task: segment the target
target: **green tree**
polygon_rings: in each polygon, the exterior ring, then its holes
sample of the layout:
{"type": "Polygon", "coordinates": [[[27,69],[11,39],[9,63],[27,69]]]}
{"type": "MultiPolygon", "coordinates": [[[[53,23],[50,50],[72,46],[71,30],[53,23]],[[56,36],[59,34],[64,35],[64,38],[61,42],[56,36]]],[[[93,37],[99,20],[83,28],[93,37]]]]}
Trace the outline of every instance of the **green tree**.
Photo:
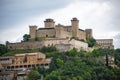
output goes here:
{"type": "Polygon", "coordinates": [[[78,53],[76,48],[71,49],[69,52],[68,50],[68,55],[71,56],[76,56],[78,53]]]}
{"type": "Polygon", "coordinates": [[[49,52],[56,52],[57,50],[58,49],[54,46],[43,46],[40,50],[40,52],[46,53],[49,52]]]}
{"type": "Polygon", "coordinates": [[[29,41],[30,37],[30,35],[26,34],[24,35],[23,36],[23,41],[29,41]]]}
{"type": "Polygon", "coordinates": [[[91,52],[92,56],[97,57],[100,55],[99,50],[97,49],[95,49],[91,52]]]}
{"type": "Polygon", "coordinates": [[[41,76],[38,71],[34,70],[31,70],[28,74],[28,80],[37,80],[41,78],[41,76]]]}
{"type": "Polygon", "coordinates": [[[63,64],[64,63],[62,59],[58,58],[56,60],[57,67],[61,67],[63,64]]]}
{"type": "Polygon", "coordinates": [[[120,67],[120,49],[116,49],[114,52],[115,60],[115,64],[120,67]]]}
{"type": "Polygon", "coordinates": [[[88,44],[89,47],[93,47],[96,43],[96,40],[94,38],[90,38],[87,40],[88,44]]]}
{"type": "Polygon", "coordinates": [[[51,73],[46,76],[45,80],[61,80],[61,77],[59,76],[57,71],[52,71],[51,73]]]}
{"type": "Polygon", "coordinates": [[[6,53],[8,50],[6,46],[2,44],[0,44],[0,56],[6,53]]]}

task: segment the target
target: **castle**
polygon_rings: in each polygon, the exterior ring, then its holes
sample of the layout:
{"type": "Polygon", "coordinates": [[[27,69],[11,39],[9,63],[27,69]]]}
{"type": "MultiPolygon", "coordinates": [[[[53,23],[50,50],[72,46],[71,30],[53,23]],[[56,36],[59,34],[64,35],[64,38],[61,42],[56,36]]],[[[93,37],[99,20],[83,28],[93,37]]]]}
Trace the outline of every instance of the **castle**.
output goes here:
{"type": "MultiPolygon", "coordinates": [[[[92,51],[93,49],[94,48],[89,48],[88,45],[87,40],[91,38],[93,38],[92,31],[92,29],[84,29],[86,30],[79,29],[79,20],[77,18],[73,18],[71,21],[71,25],[69,26],[65,26],[60,24],[56,25],[55,26],[55,21],[52,19],[46,19],[44,22],[44,26],[46,27],[42,28],[37,28],[37,26],[29,26],[29,30],[30,40],[26,42],[27,41],[23,41],[16,43],[7,43],[8,50],[9,49],[13,50],[16,49],[33,49],[40,48],[44,46],[49,46],[53,45],[54,46],[60,51],[67,51],[73,48],[77,48],[79,51],[81,48],[87,51],[92,51]],[[46,38],[43,40],[41,40],[41,38],[46,38]]],[[[96,41],[100,46],[104,48],[108,48],[112,49],[114,48],[113,44],[113,40],[111,39],[99,39],[97,40],[96,38],[96,41]]]]}
{"type": "Polygon", "coordinates": [[[37,37],[37,38],[41,37],[54,38],[67,38],[76,37],[80,39],[81,40],[87,41],[86,40],[87,38],[91,38],[92,36],[92,29],[87,29],[85,30],[79,29],[79,20],[77,18],[73,18],[71,21],[71,25],[69,26],[65,26],[60,24],[56,25],[55,26],[55,21],[52,19],[46,19],[44,22],[44,24],[45,28],[41,28],[37,29],[37,26],[29,26],[29,32],[31,33],[29,33],[31,37],[31,39],[33,39],[37,37]]]}

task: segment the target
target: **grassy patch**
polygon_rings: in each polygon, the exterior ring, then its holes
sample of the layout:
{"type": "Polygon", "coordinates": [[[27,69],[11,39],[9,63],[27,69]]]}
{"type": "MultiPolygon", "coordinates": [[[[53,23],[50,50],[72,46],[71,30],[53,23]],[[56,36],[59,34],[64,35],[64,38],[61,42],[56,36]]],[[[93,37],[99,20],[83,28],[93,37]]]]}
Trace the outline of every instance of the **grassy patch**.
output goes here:
{"type": "Polygon", "coordinates": [[[39,49],[30,49],[26,50],[10,50],[6,53],[1,56],[12,56],[16,54],[25,53],[26,53],[39,52],[39,49]]]}

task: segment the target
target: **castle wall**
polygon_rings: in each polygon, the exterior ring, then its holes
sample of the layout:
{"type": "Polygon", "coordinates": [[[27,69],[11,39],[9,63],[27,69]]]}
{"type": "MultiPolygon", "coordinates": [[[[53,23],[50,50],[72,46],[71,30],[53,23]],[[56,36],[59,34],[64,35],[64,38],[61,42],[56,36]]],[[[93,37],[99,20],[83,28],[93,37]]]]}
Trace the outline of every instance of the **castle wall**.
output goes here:
{"type": "Polygon", "coordinates": [[[56,33],[54,28],[44,28],[42,29],[41,27],[40,31],[38,28],[37,33],[37,37],[55,37],[55,35],[56,33]]]}
{"type": "Polygon", "coordinates": [[[72,33],[64,30],[64,27],[57,27],[55,28],[56,32],[56,37],[59,38],[63,38],[72,37],[72,33]]]}
{"type": "Polygon", "coordinates": [[[52,39],[50,40],[46,40],[44,43],[45,46],[49,46],[54,45],[55,46],[57,44],[68,44],[69,42],[69,40],[67,39],[52,39]]]}
{"type": "Polygon", "coordinates": [[[48,39],[50,40],[40,41],[28,42],[14,43],[10,43],[7,45],[8,49],[14,50],[17,49],[33,49],[40,48],[44,46],[54,45],[59,44],[68,44],[68,40],[66,39],[48,39]]]}
{"type": "Polygon", "coordinates": [[[8,49],[14,50],[15,49],[33,49],[40,48],[44,46],[52,46],[50,45],[56,46],[57,44],[58,49],[59,49],[63,51],[64,50],[65,51],[73,48],[74,47],[78,49],[78,50],[82,48],[84,49],[88,48],[88,44],[87,43],[75,40],[72,39],[71,41],[67,39],[63,38],[58,38],[60,39],[54,38],[56,39],[50,39],[43,41],[29,42],[14,43],[10,43],[7,45],[8,49]]]}
{"type": "Polygon", "coordinates": [[[79,50],[82,48],[82,49],[87,50],[88,48],[88,44],[84,42],[80,41],[78,41],[73,39],[70,41],[70,45],[71,44],[76,48],[79,50]]]}
{"type": "Polygon", "coordinates": [[[7,45],[8,49],[14,50],[17,49],[34,49],[39,48],[43,46],[44,42],[40,41],[42,42],[27,42],[15,43],[10,43],[7,45]]]}
{"type": "Polygon", "coordinates": [[[70,44],[56,44],[55,46],[59,51],[60,52],[65,52],[70,50],[74,48],[74,46],[70,44]]]}
{"type": "Polygon", "coordinates": [[[71,32],[72,30],[72,26],[67,26],[63,27],[64,31],[71,32]]]}
{"type": "Polygon", "coordinates": [[[78,29],[77,37],[80,39],[84,39],[86,42],[86,32],[79,30],[78,29]]]}

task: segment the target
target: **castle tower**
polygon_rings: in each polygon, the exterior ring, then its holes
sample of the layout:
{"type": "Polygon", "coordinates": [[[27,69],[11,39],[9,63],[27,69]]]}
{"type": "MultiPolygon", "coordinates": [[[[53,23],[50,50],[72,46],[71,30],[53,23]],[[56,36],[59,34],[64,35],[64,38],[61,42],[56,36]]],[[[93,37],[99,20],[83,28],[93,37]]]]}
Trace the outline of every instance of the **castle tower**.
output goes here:
{"type": "Polygon", "coordinates": [[[45,29],[46,28],[51,28],[55,27],[55,23],[53,19],[46,19],[44,22],[45,29]]]}
{"type": "Polygon", "coordinates": [[[71,21],[72,29],[72,35],[73,37],[77,37],[77,35],[79,24],[79,20],[77,18],[73,18],[71,21]]]}
{"type": "Polygon", "coordinates": [[[62,31],[64,30],[63,27],[55,27],[56,33],[56,38],[63,38],[63,34],[64,35],[62,31]]]}
{"type": "Polygon", "coordinates": [[[86,39],[88,39],[93,37],[92,33],[92,29],[85,29],[86,35],[86,39]]]}
{"type": "Polygon", "coordinates": [[[37,26],[29,26],[29,35],[30,35],[32,39],[36,37],[36,34],[37,26]]]}

